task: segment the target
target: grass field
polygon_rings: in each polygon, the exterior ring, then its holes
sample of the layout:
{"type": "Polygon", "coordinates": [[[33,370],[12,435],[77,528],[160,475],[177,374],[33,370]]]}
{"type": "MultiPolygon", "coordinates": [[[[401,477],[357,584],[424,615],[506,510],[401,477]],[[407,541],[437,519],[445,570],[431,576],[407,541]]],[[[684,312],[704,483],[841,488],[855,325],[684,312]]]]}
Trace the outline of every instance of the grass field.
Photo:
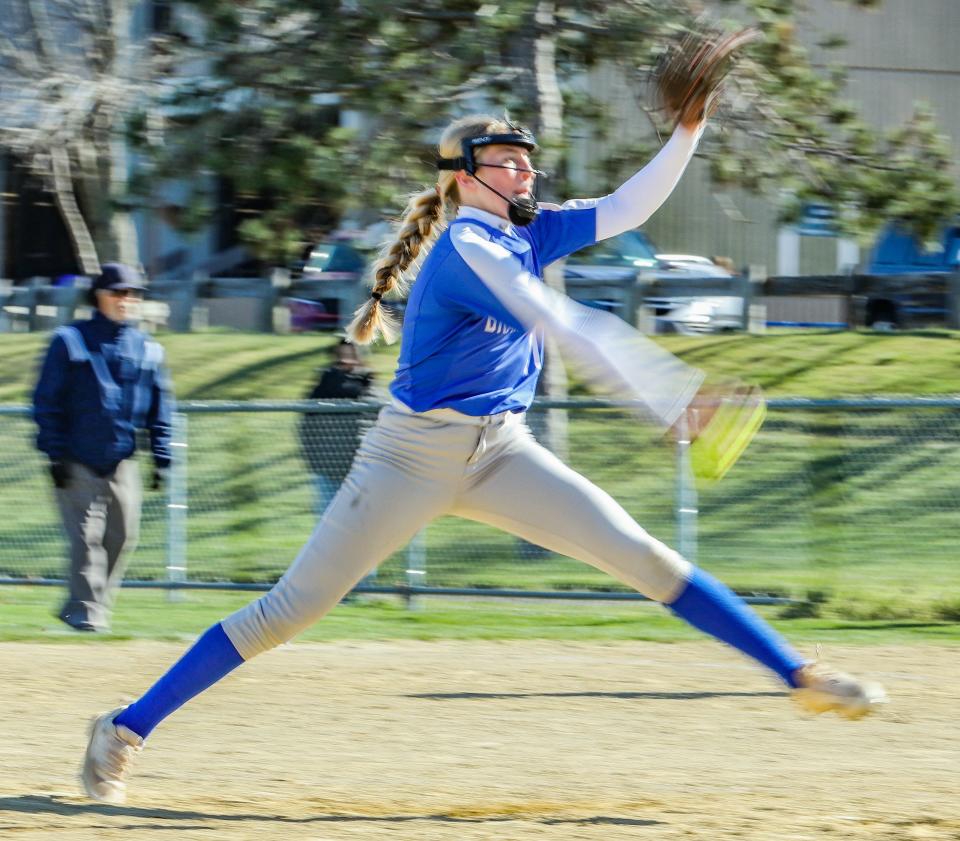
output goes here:
{"type": "MultiPolygon", "coordinates": [[[[769,395],[816,397],[873,394],[960,394],[960,333],[943,329],[885,334],[868,331],[773,331],[765,335],[730,335],[695,337],[668,336],[657,339],[668,349],[713,375],[736,375],[762,385],[769,395]]],[[[333,340],[329,335],[264,335],[212,330],[193,334],[161,334],[179,399],[298,399],[306,392],[317,368],[327,363],[324,350],[333,340]]],[[[47,334],[0,334],[0,403],[27,403],[34,380],[38,361],[49,339],[47,334]]],[[[371,354],[371,361],[385,386],[395,363],[398,347],[377,346],[371,354]]]]}
{"type": "MultiPolygon", "coordinates": [[[[339,606],[297,639],[308,643],[351,639],[472,640],[510,640],[541,639],[607,642],[632,640],[668,643],[702,640],[703,636],[654,603],[560,602],[537,600],[419,597],[410,606],[397,597],[361,596],[339,606]]],[[[166,592],[150,590],[123,590],[118,598],[111,635],[85,635],[72,632],[53,617],[61,594],[58,588],[0,585],[0,641],[24,640],[84,644],[135,639],[179,640],[192,638],[220,619],[257,597],[256,593],[188,591],[171,600],[166,592]]],[[[930,642],[953,645],[960,642],[960,616],[953,620],[854,620],[831,616],[784,619],[784,607],[762,606],[756,609],[796,644],[895,644],[930,642]]]]}
{"type": "MultiPolygon", "coordinates": [[[[807,600],[806,611],[856,622],[936,622],[960,615],[960,574],[955,549],[960,497],[960,423],[953,412],[867,413],[857,417],[805,412],[773,413],[741,464],[720,486],[701,490],[698,561],[739,590],[781,594],[807,600]]],[[[296,440],[294,415],[190,415],[190,513],[188,539],[191,574],[209,580],[271,580],[282,572],[313,526],[310,492],[296,440]]],[[[855,332],[781,332],[762,336],[664,337],[665,346],[716,376],[735,374],[762,384],[772,396],[826,397],[865,394],[951,394],[960,392],[960,335],[945,330],[898,334],[855,332]]],[[[215,331],[162,337],[180,399],[288,399],[302,397],[325,355],[330,336],[268,336],[215,331]]],[[[618,498],[635,518],[663,540],[674,542],[673,455],[651,431],[618,412],[571,412],[571,464],[618,498]]],[[[619,585],[591,568],[556,557],[528,553],[511,537],[473,523],[446,517],[425,532],[430,584],[447,586],[610,589],[619,585]]],[[[31,423],[26,419],[3,419],[0,438],[0,572],[58,575],[64,553],[39,456],[30,448],[31,423]]],[[[0,335],[0,402],[26,403],[46,335],[0,335]]],[[[148,579],[165,574],[163,500],[148,496],[141,543],[129,575],[148,579]]],[[[395,361],[396,348],[378,348],[370,357],[385,386],[395,361]]],[[[408,557],[399,552],[380,569],[383,582],[403,580],[408,557]]]]}

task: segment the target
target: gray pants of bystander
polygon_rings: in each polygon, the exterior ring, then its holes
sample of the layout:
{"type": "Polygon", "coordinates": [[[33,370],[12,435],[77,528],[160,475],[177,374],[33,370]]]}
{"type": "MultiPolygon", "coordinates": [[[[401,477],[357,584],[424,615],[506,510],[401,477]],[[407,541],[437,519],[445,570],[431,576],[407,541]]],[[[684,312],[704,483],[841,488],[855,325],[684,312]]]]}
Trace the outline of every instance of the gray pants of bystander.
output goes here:
{"type": "Polygon", "coordinates": [[[82,463],[68,462],[69,478],[66,487],[56,489],[56,498],[69,544],[68,595],[60,613],[61,619],[75,627],[91,626],[98,631],[109,627],[110,611],[116,589],[120,586],[128,557],[138,540],[142,497],[139,469],[135,460],[128,459],[119,463],[112,473],[101,476],[82,463]]]}

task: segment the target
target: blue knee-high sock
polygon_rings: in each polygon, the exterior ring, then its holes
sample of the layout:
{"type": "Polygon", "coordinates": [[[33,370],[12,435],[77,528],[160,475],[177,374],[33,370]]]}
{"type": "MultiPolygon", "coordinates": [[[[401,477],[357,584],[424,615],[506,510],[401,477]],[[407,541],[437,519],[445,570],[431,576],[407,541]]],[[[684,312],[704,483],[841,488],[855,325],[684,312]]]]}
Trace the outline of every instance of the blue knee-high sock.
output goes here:
{"type": "Polygon", "coordinates": [[[677,615],[698,629],[734,647],[774,671],[791,687],[796,687],[792,674],[806,662],[793,648],[739,597],[725,585],[701,569],[695,567],[692,577],[679,597],[667,607],[677,615]]]}
{"type": "Polygon", "coordinates": [[[224,631],[221,624],[217,623],[206,631],[188,651],[138,700],[121,712],[114,720],[144,738],[164,719],[192,698],[212,685],[242,663],[243,659],[224,631]]]}

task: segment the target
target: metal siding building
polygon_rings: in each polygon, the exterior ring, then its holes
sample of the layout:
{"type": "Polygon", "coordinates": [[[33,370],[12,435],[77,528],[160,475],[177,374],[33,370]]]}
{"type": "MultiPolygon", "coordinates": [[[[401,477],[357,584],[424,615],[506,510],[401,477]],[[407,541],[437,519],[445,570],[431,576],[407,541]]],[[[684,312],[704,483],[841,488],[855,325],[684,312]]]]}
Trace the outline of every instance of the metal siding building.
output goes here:
{"type": "MultiPolygon", "coordinates": [[[[910,117],[917,101],[932,105],[941,132],[950,138],[955,161],[960,161],[960,0],[883,0],[877,9],[864,11],[837,0],[809,0],[808,9],[798,22],[798,34],[816,65],[838,64],[848,69],[848,91],[863,120],[883,131],[895,128],[910,117]],[[845,37],[848,45],[827,53],[815,45],[830,33],[845,37]]],[[[706,163],[696,159],[671,197],[646,227],[661,251],[729,256],[737,266],[762,266],[771,274],[776,271],[778,227],[773,203],[737,190],[716,194],[708,184],[706,163]]],[[[637,103],[636,93],[609,69],[599,69],[590,74],[585,86],[594,96],[609,102],[622,136],[652,139],[649,123],[637,103]]],[[[802,237],[800,256],[800,273],[830,273],[837,269],[837,241],[829,238],[802,237]]],[[[573,150],[574,170],[585,173],[577,184],[587,193],[593,193],[588,161],[605,151],[604,144],[584,139],[573,150]]]]}

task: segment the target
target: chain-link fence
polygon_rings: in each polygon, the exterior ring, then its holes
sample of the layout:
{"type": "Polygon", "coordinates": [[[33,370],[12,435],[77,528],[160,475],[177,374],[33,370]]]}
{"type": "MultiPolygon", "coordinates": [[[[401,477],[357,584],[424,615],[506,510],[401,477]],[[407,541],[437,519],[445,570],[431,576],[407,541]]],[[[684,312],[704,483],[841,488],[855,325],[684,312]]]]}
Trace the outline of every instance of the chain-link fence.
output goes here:
{"type": "MultiPolygon", "coordinates": [[[[849,581],[887,594],[939,587],[956,595],[960,578],[954,554],[960,507],[960,399],[873,399],[830,401],[775,400],[755,442],[722,483],[699,489],[692,484],[675,447],[623,407],[597,400],[538,404],[537,410],[559,405],[566,414],[568,462],[617,498],[645,528],[683,551],[742,591],[790,596],[815,588],[841,589],[849,581]]],[[[164,494],[145,493],[141,539],[127,575],[127,583],[181,581],[191,585],[266,587],[282,573],[311,532],[318,514],[349,467],[355,446],[378,407],[371,404],[297,401],[288,403],[187,403],[179,406],[175,470],[164,494]]],[[[477,523],[446,516],[427,526],[409,545],[384,562],[365,586],[402,591],[415,588],[537,593],[562,596],[623,590],[616,581],[593,569],[477,523]]],[[[66,551],[43,458],[33,447],[35,428],[26,407],[0,407],[0,580],[48,581],[62,578],[66,551]]]]}

